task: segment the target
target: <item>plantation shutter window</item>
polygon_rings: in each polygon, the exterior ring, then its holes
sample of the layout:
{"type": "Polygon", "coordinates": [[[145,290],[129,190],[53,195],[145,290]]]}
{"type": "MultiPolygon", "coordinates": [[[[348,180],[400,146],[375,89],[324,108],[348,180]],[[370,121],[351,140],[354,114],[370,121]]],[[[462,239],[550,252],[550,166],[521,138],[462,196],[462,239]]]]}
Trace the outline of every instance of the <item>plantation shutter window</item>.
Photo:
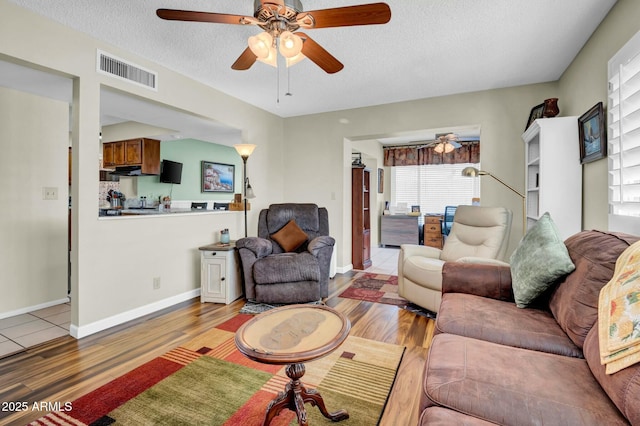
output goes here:
{"type": "Polygon", "coordinates": [[[609,85],[608,108],[608,141],[609,229],[613,231],[621,231],[635,234],[640,233],[640,33],[638,33],[609,61],[608,72],[609,85]]]}

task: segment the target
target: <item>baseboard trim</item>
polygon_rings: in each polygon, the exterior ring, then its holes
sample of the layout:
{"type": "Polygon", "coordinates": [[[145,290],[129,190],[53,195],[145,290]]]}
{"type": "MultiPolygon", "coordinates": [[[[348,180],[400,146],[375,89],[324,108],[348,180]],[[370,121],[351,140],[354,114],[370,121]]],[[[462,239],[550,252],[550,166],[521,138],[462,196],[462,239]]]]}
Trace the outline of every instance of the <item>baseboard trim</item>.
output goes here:
{"type": "Polygon", "coordinates": [[[70,329],[70,333],[72,337],[79,339],[90,335],[127,322],[169,307],[174,305],[200,296],[200,288],[186,292],[142,306],[133,309],[86,325],[80,326],[71,324],[70,329]]]}
{"type": "Polygon", "coordinates": [[[27,313],[47,308],[52,306],[59,305],[64,303],[68,303],[70,300],[67,296],[65,298],[39,304],[7,312],[0,313],[0,319],[2,319],[24,314],[27,313]]]}
{"type": "Polygon", "coordinates": [[[337,273],[339,273],[343,274],[352,270],[353,269],[353,265],[352,264],[348,264],[348,265],[341,267],[337,267],[336,269],[337,273]]]}

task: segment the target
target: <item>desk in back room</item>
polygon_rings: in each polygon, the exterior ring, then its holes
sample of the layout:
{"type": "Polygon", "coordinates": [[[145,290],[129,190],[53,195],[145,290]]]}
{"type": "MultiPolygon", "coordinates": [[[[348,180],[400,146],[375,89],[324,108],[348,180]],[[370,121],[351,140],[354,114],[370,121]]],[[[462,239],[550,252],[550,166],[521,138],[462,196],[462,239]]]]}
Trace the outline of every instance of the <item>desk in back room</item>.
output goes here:
{"type": "Polygon", "coordinates": [[[420,215],[416,216],[406,215],[383,215],[381,219],[381,239],[380,243],[382,247],[391,246],[399,246],[402,244],[420,244],[421,240],[421,230],[423,223],[423,217],[420,215]]]}

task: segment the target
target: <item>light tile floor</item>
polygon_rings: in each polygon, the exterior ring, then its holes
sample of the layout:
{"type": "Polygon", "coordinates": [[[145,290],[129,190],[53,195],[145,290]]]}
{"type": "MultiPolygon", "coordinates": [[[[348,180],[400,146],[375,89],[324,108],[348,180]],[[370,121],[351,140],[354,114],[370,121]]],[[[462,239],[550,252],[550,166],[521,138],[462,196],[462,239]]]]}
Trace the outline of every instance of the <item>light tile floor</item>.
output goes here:
{"type": "Polygon", "coordinates": [[[23,350],[24,349],[69,334],[71,308],[70,303],[64,303],[36,311],[3,319],[0,319],[0,357],[23,350]]]}
{"type": "Polygon", "coordinates": [[[372,247],[371,254],[372,266],[366,269],[365,272],[382,274],[395,275],[398,273],[397,269],[398,257],[400,249],[391,247],[372,247]]]}

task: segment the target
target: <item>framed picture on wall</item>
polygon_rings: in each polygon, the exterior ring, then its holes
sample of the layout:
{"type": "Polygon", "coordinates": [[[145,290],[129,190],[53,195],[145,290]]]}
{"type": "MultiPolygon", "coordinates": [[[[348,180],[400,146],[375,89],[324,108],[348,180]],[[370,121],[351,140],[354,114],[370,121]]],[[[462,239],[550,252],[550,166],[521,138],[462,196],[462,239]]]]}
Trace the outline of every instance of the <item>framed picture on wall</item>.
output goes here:
{"type": "Polygon", "coordinates": [[[378,168],[378,193],[383,193],[384,191],[384,169],[380,168],[378,168]]]}
{"type": "Polygon", "coordinates": [[[580,162],[583,164],[597,160],[606,157],[607,153],[607,137],[603,107],[603,103],[601,101],[595,105],[578,119],[579,130],[580,154],[580,162]]]}
{"type": "Polygon", "coordinates": [[[233,193],[234,191],[235,165],[205,161],[201,161],[202,176],[201,187],[201,192],[216,192],[233,193]]]}

